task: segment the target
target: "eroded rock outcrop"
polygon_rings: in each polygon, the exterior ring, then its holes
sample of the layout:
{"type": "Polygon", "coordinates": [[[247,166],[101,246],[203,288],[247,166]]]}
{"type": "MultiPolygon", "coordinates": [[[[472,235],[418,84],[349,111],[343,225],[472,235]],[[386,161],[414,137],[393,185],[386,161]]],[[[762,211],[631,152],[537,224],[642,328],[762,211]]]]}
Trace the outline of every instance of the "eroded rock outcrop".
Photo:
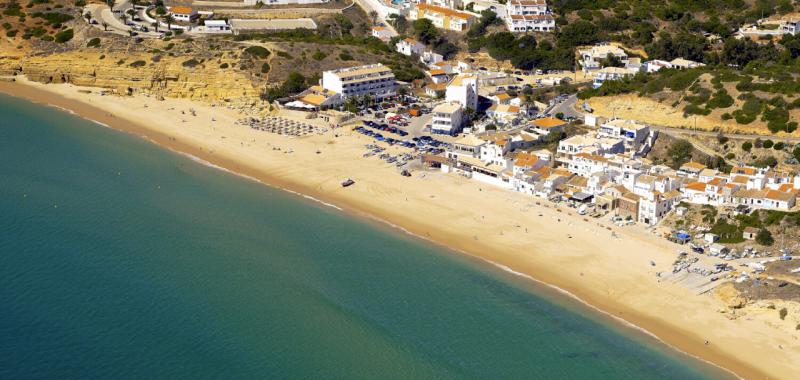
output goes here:
{"type": "Polygon", "coordinates": [[[244,107],[256,105],[259,101],[260,92],[246,76],[232,69],[221,69],[214,63],[205,64],[196,61],[186,64],[192,58],[166,56],[154,59],[152,55],[144,53],[130,53],[71,52],[40,56],[34,56],[17,59],[9,58],[0,59],[0,75],[24,75],[31,80],[44,83],[68,83],[84,86],[105,88],[119,94],[145,93],[157,96],[192,99],[214,103],[224,103],[236,107],[244,107]]]}

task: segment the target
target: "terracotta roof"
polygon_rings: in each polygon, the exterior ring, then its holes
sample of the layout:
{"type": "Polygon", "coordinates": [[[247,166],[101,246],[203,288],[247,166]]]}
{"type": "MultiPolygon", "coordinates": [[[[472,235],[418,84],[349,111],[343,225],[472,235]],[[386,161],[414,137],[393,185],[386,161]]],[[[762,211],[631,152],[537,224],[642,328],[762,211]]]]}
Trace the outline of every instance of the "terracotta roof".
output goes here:
{"type": "Polygon", "coordinates": [[[768,190],[765,195],[765,198],[773,200],[788,202],[789,201],[796,197],[796,193],[792,192],[782,192],[775,190],[768,190]]]}
{"type": "Polygon", "coordinates": [[[736,174],[741,174],[751,176],[755,174],[756,173],[756,169],[755,168],[745,167],[737,167],[739,166],[735,167],[731,170],[731,173],[736,174]]]}
{"type": "Polygon", "coordinates": [[[689,190],[704,192],[707,185],[701,182],[693,182],[686,185],[685,188],[689,190]]]}
{"type": "Polygon", "coordinates": [[[709,185],[717,186],[721,186],[724,182],[725,181],[721,178],[717,177],[708,182],[709,185]]]}
{"type": "Polygon", "coordinates": [[[518,106],[508,105],[504,105],[494,104],[488,109],[496,112],[505,113],[512,113],[514,114],[519,113],[520,109],[518,106]]]}
{"type": "Polygon", "coordinates": [[[380,26],[374,26],[373,25],[372,30],[377,31],[381,31],[385,30],[385,28],[380,26]]]}
{"type": "Polygon", "coordinates": [[[191,14],[194,12],[192,8],[188,7],[181,6],[177,6],[176,7],[172,7],[169,11],[174,14],[191,14]]]}
{"type": "Polygon", "coordinates": [[[707,168],[706,167],[706,166],[700,163],[691,161],[686,163],[681,166],[681,169],[687,168],[688,169],[693,169],[699,171],[707,168]]]}
{"type": "Polygon", "coordinates": [[[325,96],[317,94],[309,94],[300,99],[302,102],[314,105],[319,106],[327,99],[325,96]]]}
{"type": "Polygon", "coordinates": [[[438,69],[432,69],[434,70],[430,70],[429,72],[431,76],[440,75],[446,75],[446,73],[444,70],[438,69]]]}
{"type": "Polygon", "coordinates": [[[550,117],[543,118],[539,118],[532,123],[538,127],[546,129],[562,126],[568,124],[564,121],[556,118],[550,117]]]}
{"type": "Polygon", "coordinates": [[[534,155],[530,154],[526,152],[521,152],[516,155],[516,159],[514,165],[521,167],[532,167],[538,161],[538,157],[534,155]]]}
{"type": "Polygon", "coordinates": [[[745,184],[748,182],[748,178],[744,176],[735,176],[734,178],[733,176],[732,182],[743,184],[745,184]]]}
{"type": "Polygon", "coordinates": [[[504,100],[511,99],[511,96],[507,93],[503,92],[501,93],[495,94],[495,98],[496,97],[500,100],[504,100]]]}
{"type": "Polygon", "coordinates": [[[465,20],[473,19],[476,17],[467,13],[461,12],[448,8],[441,7],[424,3],[417,4],[417,9],[424,11],[429,11],[433,13],[438,13],[446,16],[458,18],[465,20]]]}

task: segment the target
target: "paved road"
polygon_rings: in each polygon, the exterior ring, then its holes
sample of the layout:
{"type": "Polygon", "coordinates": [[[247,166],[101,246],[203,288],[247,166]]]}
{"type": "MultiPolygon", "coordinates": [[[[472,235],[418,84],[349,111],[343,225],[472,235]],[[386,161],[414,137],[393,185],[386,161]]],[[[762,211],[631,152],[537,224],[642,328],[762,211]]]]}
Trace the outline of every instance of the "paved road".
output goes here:
{"type": "MultiPolygon", "coordinates": [[[[776,142],[778,141],[794,143],[800,143],[800,137],[787,137],[766,135],[748,134],[739,134],[723,133],[723,135],[731,139],[736,139],[753,140],[757,138],[765,139],[769,139],[776,142]]],[[[698,131],[658,126],[651,126],[652,129],[675,136],[675,135],[682,136],[693,135],[707,137],[714,137],[718,136],[719,132],[703,131],[698,131]]]]}
{"type": "Polygon", "coordinates": [[[395,35],[398,35],[397,31],[387,22],[386,17],[382,17],[382,12],[372,5],[377,0],[355,0],[355,3],[362,8],[368,16],[371,11],[375,11],[378,15],[378,20],[389,30],[395,35]]]}
{"type": "Polygon", "coordinates": [[[576,110],[575,106],[578,102],[577,95],[573,94],[564,101],[557,104],[549,110],[548,114],[554,115],[562,112],[565,118],[572,117],[579,119],[583,119],[584,114],[576,110]]]}
{"type": "MultiPolygon", "coordinates": [[[[106,4],[89,4],[86,8],[91,14],[93,19],[97,20],[98,24],[93,26],[104,29],[102,25],[105,22],[108,28],[106,31],[127,36],[129,35],[130,28],[114,16],[106,4]]],[[[125,9],[130,7],[127,1],[118,5],[116,9],[125,9]]]]}

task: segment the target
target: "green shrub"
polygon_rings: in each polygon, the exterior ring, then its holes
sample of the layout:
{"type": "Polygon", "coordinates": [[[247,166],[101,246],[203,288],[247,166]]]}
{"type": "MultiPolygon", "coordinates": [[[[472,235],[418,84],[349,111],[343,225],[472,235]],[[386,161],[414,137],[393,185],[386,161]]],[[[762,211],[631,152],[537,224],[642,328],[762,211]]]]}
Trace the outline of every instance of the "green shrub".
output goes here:
{"type": "Polygon", "coordinates": [[[6,32],[6,36],[10,38],[14,38],[17,35],[18,31],[16,30],[10,30],[6,32]]]}
{"type": "Polygon", "coordinates": [[[45,20],[45,25],[50,25],[55,27],[64,23],[70,21],[74,19],[74,17],[68,14],[61,13],[55,12],[48,12],[44,13],[40,12],[32,13],[32,17],[41,19],[45,20]]]}
{"type": "Polygon", "coordinates": [[[770,246],[774,244],[774,240],[771,233],[767,229],[763,228],[762,228],[757,234],[755,239],[758,244],[765,246],[770,246]]]}
{"type": "Polygon", "coordinates": [[[100,38],[95,38],[97,37],[93,38],[87,42],[87,47],[99,47],[99,46],[101,42],[100,38]]]}
{"type": "Polygon", "coordinates": [[[317,50],[312,56],[312,58],[318,61],[320,61],[326,58],[327,56],[327,54],[319,50],[317,50]]]}
{"type": "Polygon", "coordinates": [[[774,150],[779,150],[779,151],[784,149],[785,145],[783,142],[778,142],[774,144],[773,147],[774,150]]]}
{"type": "Polygon", "coordinates": [[[769,140],[765,140],[762,144],[762,147],[766,149],[767,149],[771,148],[774,144],[774,142],[773,141],[768,139],[769,140]]]}
{"type": "Polygon", "coordinates": [[[129,64],[130,67],[135,67],[133,68],[142,67],[146,65],[146,62],[142,60],[138,60],[129,64]]]}
{"type": "Polygon", "coordinates": [[[252,56],[257,58],[262,59],[266,58],[270,54],[269,50],[261,46],[250,46],[244,50],[244,52],[252,56]]]}
{"type": "Polygon", "coordinates": [[[226,69],[229,68],[229,64],[227,63],[223,63],[219,66],[221,70],[222,69],[226,69]]]}
{"type": "Polygon", "coordinates": [[[293,59],[292,55],[287,52],[283,51],[277,51],[276,54],[280,57],[288,59],[293,59]]]}
{"type": "Polygon", "coordinates": [[[731,152],[727,154],[726,153],[725,159],[730,160],[734,159],[736,157],[735,153],[731,152]]]}
{"type": "Polygon", "coordinates": [[[750,152],[753,146],[753,144],[749,141],[745,141],[742,145],[741,147],[744,151],[749,152],[750,152]]]}
{"type": "Polygon", "coordinates": [[[196,59],[193,58],[183,62],[182,65],[184,67],[193,68],[200,64],[196,59]]]}
{"type": "Polygon", "coordinates": [[[261,73],[268,73],[270,70],[270,65],[268,63],[264,62],[261,67],[261,73]]]}
{"type": "Polygon", "coordinates": [[[62,43],[64,43],[70,40],[74,37],[74,34],[73,29],[67,29],[56,34],[54,37],[55,42],[62,43]]]}
{"type": "Polygon", "coordinates": [[[353,56],[346,52],[342,52],[339,56],[339,59],[343,61],[349,61],[354,59],[353,56]]]}

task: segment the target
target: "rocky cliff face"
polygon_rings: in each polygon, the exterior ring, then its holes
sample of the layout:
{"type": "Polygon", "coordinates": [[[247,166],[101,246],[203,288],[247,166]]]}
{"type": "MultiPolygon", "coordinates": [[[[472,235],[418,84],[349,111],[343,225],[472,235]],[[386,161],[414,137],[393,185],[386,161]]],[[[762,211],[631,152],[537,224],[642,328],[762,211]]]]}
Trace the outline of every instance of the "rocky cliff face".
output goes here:
{"type": "Polygon", "coordinates": [[[220,104],[222,103],[236,107],[247,107],[259,104],[260,92],[246,76],[232,69],[222,69],[212,61],[207,64],[198,63],[192,67],[183,64],[191,58],[165,56],[153,62],[152,55],[144,53],[124,53],[78,52],[70,52],[39,56],[34,56],[19,58],[0,58],[0,75],[24,75],[34,81],[45,83],[68,83],[84,86],[105,88],[119,94],[145,93],[162,97],[186,98],[220,104]]]}

